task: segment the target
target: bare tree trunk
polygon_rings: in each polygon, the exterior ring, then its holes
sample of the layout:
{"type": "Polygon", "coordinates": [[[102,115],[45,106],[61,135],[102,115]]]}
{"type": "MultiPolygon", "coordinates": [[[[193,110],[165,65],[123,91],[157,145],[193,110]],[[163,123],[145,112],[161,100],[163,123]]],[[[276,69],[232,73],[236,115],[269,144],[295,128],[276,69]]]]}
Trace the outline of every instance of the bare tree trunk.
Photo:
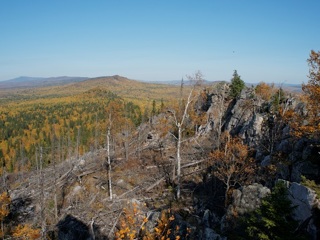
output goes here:
{"type": "MultiPolygon", "coordinates": [[[[182,78],[180,93],[179,110],[183,111],[182,116],[178,117],[176,113],[173,111],[171,112],[174,118],[174,122],[176,126],[178,129],[178,137],[175,137],[177,141],[177,148],[176,157],[177,165],[176,163],[177,169],[177,188],[176,195],[177,199],[180,199],[181,195],[181,145],[183,141],[182,137],[183,139],[182,133],[184,129],[185,125],[185,122],[188,116],[188,111],[191,103],[193,99],[192,100],[193,93],[197,85],[201,83],[202,79],[202,74],[199,72],[197,72],[194,77],[188,77],[190,81],[195,81],[195,83],[193,87],[189,93],[187,100],[184,106],[183,105],[182,97],[183,85],[183,80],[182,78]]],[[[175,173],[175,168],[174,171],[175,173]]],[[[175,179],[174,177],[173,180],[175,179]]]]}
{"type": "Polygon", "coordinates": [[[193,88],[190,92],[185,106],[184,109],[182,117],[180,121],[177,120],[177,117],[174,113],[175,123],[176,127],[178,128],[177,147],[177,154],[176,158],[177,164],[177,199],[179,199],[181,194],[181,149],[182,137],[182,133],[185,121],[186,120],[189,106],[192,100],[191,98],[193,93],[193,88]]]}
{"type": "Polygon", "coordinates": [[[92,237],[93,240],[95,240],[95,236],[94,227],[93,228],[94,224],[94,218],[92,218],[92,221],[90,223],[90,230],[92,237]]]}
{"type": "Polygon", "coordinates": [[[109,191],[109,195],[111,201],[113,199],[112,186],[111,171],[112,171],[111,166],[110,148],[110,130],[111,126],[109,126],[107,134],[107,152],[108,168],[108,179],[109,191]]]}
{"type": "Polygon", "coordinates": [[[114,199],[113,198],[112,187],[112,179],[111,175],[112,171],[111,164],[110,147],[111,141],[111,136],[112,120],[111,113],[109,113],[109,122],[107,126],[106,142],[107,158],[108,177],[108,181],[109,195],[110,200],[114,199]]]}
{"type": "Polygon", "coordinates": [[[178,181],[177,188],[177,199],[179,199],[181,194],[181,176],[181,153],[180,155],[181,145],[182,131],[181,126],[182,125],[178,124],[178,134],[177,151],[177,183],[178,181]]]}

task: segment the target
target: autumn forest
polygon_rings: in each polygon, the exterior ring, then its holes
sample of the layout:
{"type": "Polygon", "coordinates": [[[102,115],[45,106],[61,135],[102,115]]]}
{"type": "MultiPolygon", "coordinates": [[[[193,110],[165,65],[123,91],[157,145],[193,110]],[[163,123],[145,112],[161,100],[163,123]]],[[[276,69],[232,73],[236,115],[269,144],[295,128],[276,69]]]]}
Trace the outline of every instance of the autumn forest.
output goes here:
{"type": "Polygon", "coordinates": [[[320,52],[312,51],[307,61],[310,70],[308,83],[303,84],[300,92],[293,92],[281,85],[262,83],[248,85],[236,70],[230,74],[230,81],[207,82],[200,71],[182,78],[180,85],[147,83],[116,76],[93,78],[71,83],[37,87],[0,89],[0,157],[1,191],[0,202],[1,238],[7,239],[233,239],[315,239],[319,236],[320,158],[320,52]],[[308,210],[301,210],[299,204],[289,197],[297,193],[301,199],[313,199],[308,210]],[[302,190],[293,191],[294,186],[302,190]],[[304,190],[309,194],[301,194],[304,190]]]}

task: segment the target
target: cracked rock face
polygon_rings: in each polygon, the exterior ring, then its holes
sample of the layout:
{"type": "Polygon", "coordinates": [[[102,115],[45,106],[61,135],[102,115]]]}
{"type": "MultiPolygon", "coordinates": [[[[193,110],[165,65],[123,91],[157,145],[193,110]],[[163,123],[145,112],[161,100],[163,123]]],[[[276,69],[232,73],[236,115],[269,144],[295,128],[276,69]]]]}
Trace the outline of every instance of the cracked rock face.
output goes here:
{"type": "Polygon", "coordinates": [[[244,186],[241,190],[237,189],[233,191],[233,204],[229,206],[228,213],[235,212],[242,214],[252,211],[259,207],[261,203],[261,199],[265,197],[269,194],[270,194],[270,189],[261,185],[261,184],[254,183],[254,184],[246,186],[244,186]]]}
{"type": "Polygon", "coordinates": [[[311,217],[312,215],[313,208],[318,208],[319,206],[319,201],[315,192],[309,188],[297,183],[293,182],[294,183],[286,182],[286,186],[288,187],[289,198],[291,201],[293,206],[295,206],[294,211],[294,216],[293,214],[294,219],[300,222],[302,222],[311,217]]]}
{"type": "Polygon", "coordinates": [[[299,225],[305,225],[307,230],[313,238],[313,239],[317,239],[317,233],[318,231],[314,221],[314,210],[317,209],[319,210],[320,204],[315,191],[309,188],[295,182],[291,182],[282,180],[280,180],[284,182],[288,189],[288,196],[292,203],[292,206],[294,206],[293,214],[293,218],[301,224],[299,225]]]}

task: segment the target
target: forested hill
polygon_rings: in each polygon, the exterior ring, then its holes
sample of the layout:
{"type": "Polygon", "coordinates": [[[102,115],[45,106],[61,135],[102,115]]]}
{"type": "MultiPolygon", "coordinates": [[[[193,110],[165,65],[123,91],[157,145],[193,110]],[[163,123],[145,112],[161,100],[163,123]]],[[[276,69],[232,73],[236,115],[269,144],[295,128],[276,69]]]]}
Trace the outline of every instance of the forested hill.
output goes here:
{"type": "Polygon", "coordinates": [[[63,142],[67,141],[69,150],[65,150],[65,154],[76,149],[83,153],[89,150],[93,145],[102,144],[105,138],[102,133],[106,131],[108,116],[111,110],[118,122],[128,121],[131,128],[137,126],[154,114],[160,111],[161,106],[163,107],[173,101],[180,88],[167,85],[144,83],[117,76],[88,79],[80,82],[54,86],[3,90],[0,102],[0,143],[1,147],[0,158],[8,172],[19,171],[26,159],[31,170],[36,165],[36,147],[49,147],[54,137],[59,136],[63,142]]]}
{"type": "Polygon", "coordinates": [[[163,84],[154,84],[132,80],[117,75],[115,76],[92,78],[66,84],[57,84],[50,86],[40,86],[33,88],[26,87],[22,88],[0,89],[0,101],[4,102],[25,100],[47,98],[56,98],[79,95],[93,88],[102,88],[117,94],[123,98],[138,103],[140,102],[147,103],[153,100],[159,101],[162,99],[165,101],[175,98],[179,88],[179,86],[175,86],[163,84]]]}

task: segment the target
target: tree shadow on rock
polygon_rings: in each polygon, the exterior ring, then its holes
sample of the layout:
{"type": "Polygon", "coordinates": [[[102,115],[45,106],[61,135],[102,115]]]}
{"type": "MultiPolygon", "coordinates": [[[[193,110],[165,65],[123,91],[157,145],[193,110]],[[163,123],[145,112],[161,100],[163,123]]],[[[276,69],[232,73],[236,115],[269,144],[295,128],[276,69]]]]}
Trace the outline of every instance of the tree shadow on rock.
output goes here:
{"type": "Polygon", "coordinates": [[[21,197],[20,197],[13,200],[12,201],[10,205],[10,213],[6,219],[6,222],[9,223],[9,222],[15,224],[15,225],[20,224],[25,222],[29,219],[31,219],[35,217],[35,206],[33,203],[31,198],[25,197],[27,198],[21,197]]]}
{"type": "Polygon", "coordinates": [[[213,176],[211,176],[211,177],[202,183],[198,184],[193,193],[194,198],[195,202],[195,208],[197,209],[198,213],[199,214],[207,209],[218,214],[220,216],[221,216],[225,214],[224,200],[224,194],[226,190],[224,184],[217,178],[213,176]]]}
{"type": "Polygon", "coordinates": [[[60,220],[57,225],[58,229],[58,239],[61,240],[108,240],[108,238],[107,237],[102,235],[98,227],[94,225],[92,230],[84,223],[76,218],[70,215],[67,215],[64,219],[60,220]]]}

